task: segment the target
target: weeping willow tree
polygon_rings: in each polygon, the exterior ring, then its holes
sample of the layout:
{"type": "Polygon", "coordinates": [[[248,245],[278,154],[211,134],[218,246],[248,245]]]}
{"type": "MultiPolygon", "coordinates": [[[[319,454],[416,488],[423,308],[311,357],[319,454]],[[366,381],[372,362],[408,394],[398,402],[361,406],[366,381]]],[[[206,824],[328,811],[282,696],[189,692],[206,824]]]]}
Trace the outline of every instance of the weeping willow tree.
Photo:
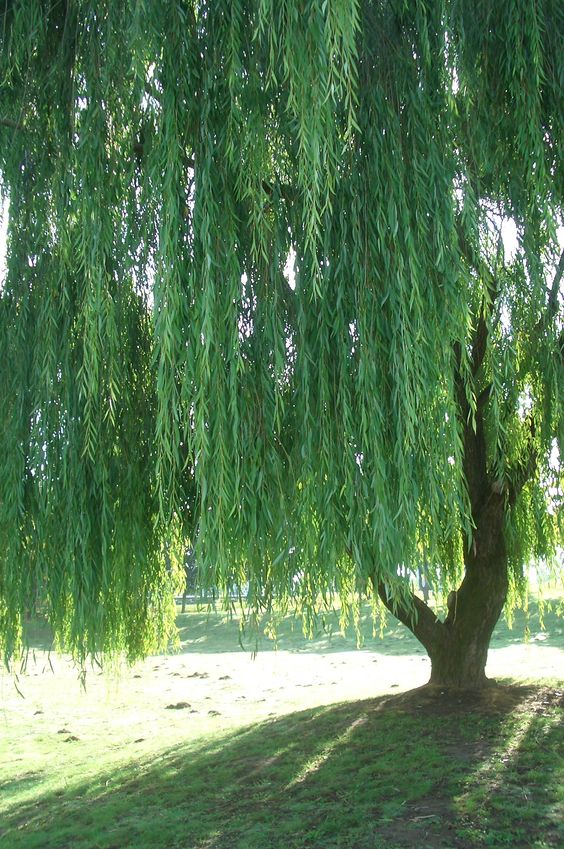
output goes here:
{"type": "Polygon", "coordinates": [[[37,596],[62,645],[81,658],[101,652],[139,656],[171,636],[172,588],[183,545],[196,545],[200,586],[217,588],[226,598],[243,592],[251,615],[293,602],[307,619],[337,594],[352,617],[364,592],[401,619],[431,655],[433,682],[481,687],[491,633],[504,606],[524,596],[530,561],[552,562],[563,540],[561,467],[564,438],[563,260],[557,243],[564,198],[563,170],[564,7],[556,0],[416,0],[3,0],[0,4],[0,191],[8,210],[7,270],[0,291],[0,639],[6,660],[19,651],[22,617],[37,596]],[[413,592],[413,577],[419,569],[448,606],[441,617],[413,592]],[[504,237],[510,225],[517,235],[510,250],[504,237]]]}

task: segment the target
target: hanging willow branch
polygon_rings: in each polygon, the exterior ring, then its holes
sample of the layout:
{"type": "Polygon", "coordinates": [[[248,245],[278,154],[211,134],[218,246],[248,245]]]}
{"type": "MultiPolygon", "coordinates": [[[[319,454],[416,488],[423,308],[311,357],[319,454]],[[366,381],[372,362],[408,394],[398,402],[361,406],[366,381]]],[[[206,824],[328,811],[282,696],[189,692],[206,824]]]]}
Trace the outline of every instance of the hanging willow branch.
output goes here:
{"type": "Polygon", "coordinates": [[[19,130],[23,129],[23,125],[16,121],[12,119],[6,118],[0,118],[0,126],[9,128],[19,130]]]}
{"type": "Polygon", "coordinates": [[[479,473],[489,481],[520,479],[532,446],[522,409],[528,405],[535,421],[534,457],[546,474],[531,475],[506,516],[515,528],[514,562],[555,550],[561,532],[547,484],[554,439],[563,432],[562,369],[556,326],[534,336],[541,314],[558,311],[562,261],[549,294],[544,277],[561,216],[564,182],[557,156],[562,134],[562,9],[557,0],[488,4],[465,1],[287,0],[173,0],[167,3],[18,0],[0,7],[0,191],[9,204],[7,271],[0,289],[0,638],[6,658],[19,648],[22,616],[36,598],[62,643],[81,657],[101,651],[140,655],[172,634],[172,592],[186,545],[196,545],[200,584],[228,597],[242,593],[254,612],[294,599],[307,616],[335,592],[349,610],[370,576],[396,610],[405,598],[397,588],[398,567],[408,576],[424,561],[434,586],[447,589],[460,578],[472,525],[468,446],[483,438],[479,473]],[[519,250],[505,259],[489,223],[492,208],[516,223],[519,250]]]}

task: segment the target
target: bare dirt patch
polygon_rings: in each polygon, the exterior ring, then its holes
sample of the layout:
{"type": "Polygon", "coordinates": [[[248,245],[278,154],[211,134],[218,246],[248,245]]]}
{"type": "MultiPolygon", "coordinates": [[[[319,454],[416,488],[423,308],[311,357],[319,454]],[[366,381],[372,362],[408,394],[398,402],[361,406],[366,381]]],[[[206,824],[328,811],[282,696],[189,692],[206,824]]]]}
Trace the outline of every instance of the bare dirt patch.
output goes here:
{"type": "Polygon", "coordinates": [[[538,711],[551,707],[564,707],[564,694],[562,690],[532,685],[510,685],[494,683],[480,690],[447,689],[428,684],[401,694],[394,699],[390,699],[387,705],[390,709],[426,713],[435,717],[446,714],[450,715],[467,713],[491,715],[511,713],[519,708],[538,711]]]}

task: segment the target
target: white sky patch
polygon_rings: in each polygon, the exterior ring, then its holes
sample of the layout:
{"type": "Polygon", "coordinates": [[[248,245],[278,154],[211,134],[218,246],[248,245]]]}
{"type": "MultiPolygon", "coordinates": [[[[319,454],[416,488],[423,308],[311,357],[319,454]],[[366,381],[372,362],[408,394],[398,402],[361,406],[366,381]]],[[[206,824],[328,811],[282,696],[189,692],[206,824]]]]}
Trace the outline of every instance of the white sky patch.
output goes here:
{"type": "Polygon", "coordinates": [[[291,248],[288,255],[286,263],[284,269],[284,275],[286,278],[291,289],[294,291],[296,286],[295,273],[295,264],[296,254],[293,248],[291,248]]]}
{"type": "Polygon", "coordinates": [[[505,257],[506,261],[511,262],[514,258],[518,249],[518,235],[516,223],[513,218],[506,218],[501,224],[501,234],[503,242],[505,257]]]}
{"type": "Polygon", "coordinates": [[[555,515],[562,507],[564,503],[564,493],[562,486],[560,474],[561,472],[561,459],[559,450],[557,440],[553,438],[552,442],[551,453],[549,459],[549,474],[548,479],[543,480],[543,484],[547,490],[549,506],[548,510],[550,514],[555,515]]]}
{"type": "Polygon", "coordinates": [[[243,313],[239,315],[238,322],[238,331],[240,344],[251,336],[254,330],[254,323],[252,318],[252,314],[256,308],[256,296],[252,294],[247,294],[246,289],[248,281],[248,275],[244,271],[241,276],[242,294],[242,305],[244,309],[243,313]]]}
{"type": "Polygon", "coordinates": [[[519,404],[518,413],[521,420],[524,421],[531,411],[533,407],[533,400],[530,386],[527,386],[521,394],[519,400],[519,404]]]}

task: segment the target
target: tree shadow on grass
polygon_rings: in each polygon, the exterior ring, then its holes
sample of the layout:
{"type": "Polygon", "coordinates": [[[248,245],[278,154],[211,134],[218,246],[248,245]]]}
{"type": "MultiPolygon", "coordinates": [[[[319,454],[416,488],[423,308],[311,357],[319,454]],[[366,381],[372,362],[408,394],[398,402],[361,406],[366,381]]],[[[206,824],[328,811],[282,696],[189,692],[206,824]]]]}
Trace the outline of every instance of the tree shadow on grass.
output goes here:
{"type": "Polygon", "coordinates": [[[390,849],[418,846],[433,849],[512,845],[513,849],[535,845],[557,849],[556,803],[558,773],[547,773],[542,759],[543,781],[537,777],[539,735],[547,752],[559,745],[558,694],[532,687],[495,688],[473,697],[426,688],[405,694],[299,712],[192,745],[181,742],[150,760],[136,759],[120,771],[99,773],[93,781],[66,788],[62,776],[60,791],[43,795],[39,786],[34,801],[7,808],[0,845],[16,849],[222,849],[390,849]],[[497,811],[485,812],[474,799],[503,777],[496,769],[510,758],[515,775],[522,777],[521,767],[526,766],[531,805],[525,815],[521,806],[504,816],[506,843],[487,842],[497,811]]]}
{"type": "Polygon", "coordinates": [[[455,800],[455,809],[460,822],[459,833],[471,846],[506,847],[537,847],[541,849],[564,846],[564,733],[562,723],[564,711],[564,692],[556,690],[531,692],[527,708],[516,721],[507,724],[503,745],[495,752],[495,756],[475,764],[465,779],[462,791],[455,800]]]}

